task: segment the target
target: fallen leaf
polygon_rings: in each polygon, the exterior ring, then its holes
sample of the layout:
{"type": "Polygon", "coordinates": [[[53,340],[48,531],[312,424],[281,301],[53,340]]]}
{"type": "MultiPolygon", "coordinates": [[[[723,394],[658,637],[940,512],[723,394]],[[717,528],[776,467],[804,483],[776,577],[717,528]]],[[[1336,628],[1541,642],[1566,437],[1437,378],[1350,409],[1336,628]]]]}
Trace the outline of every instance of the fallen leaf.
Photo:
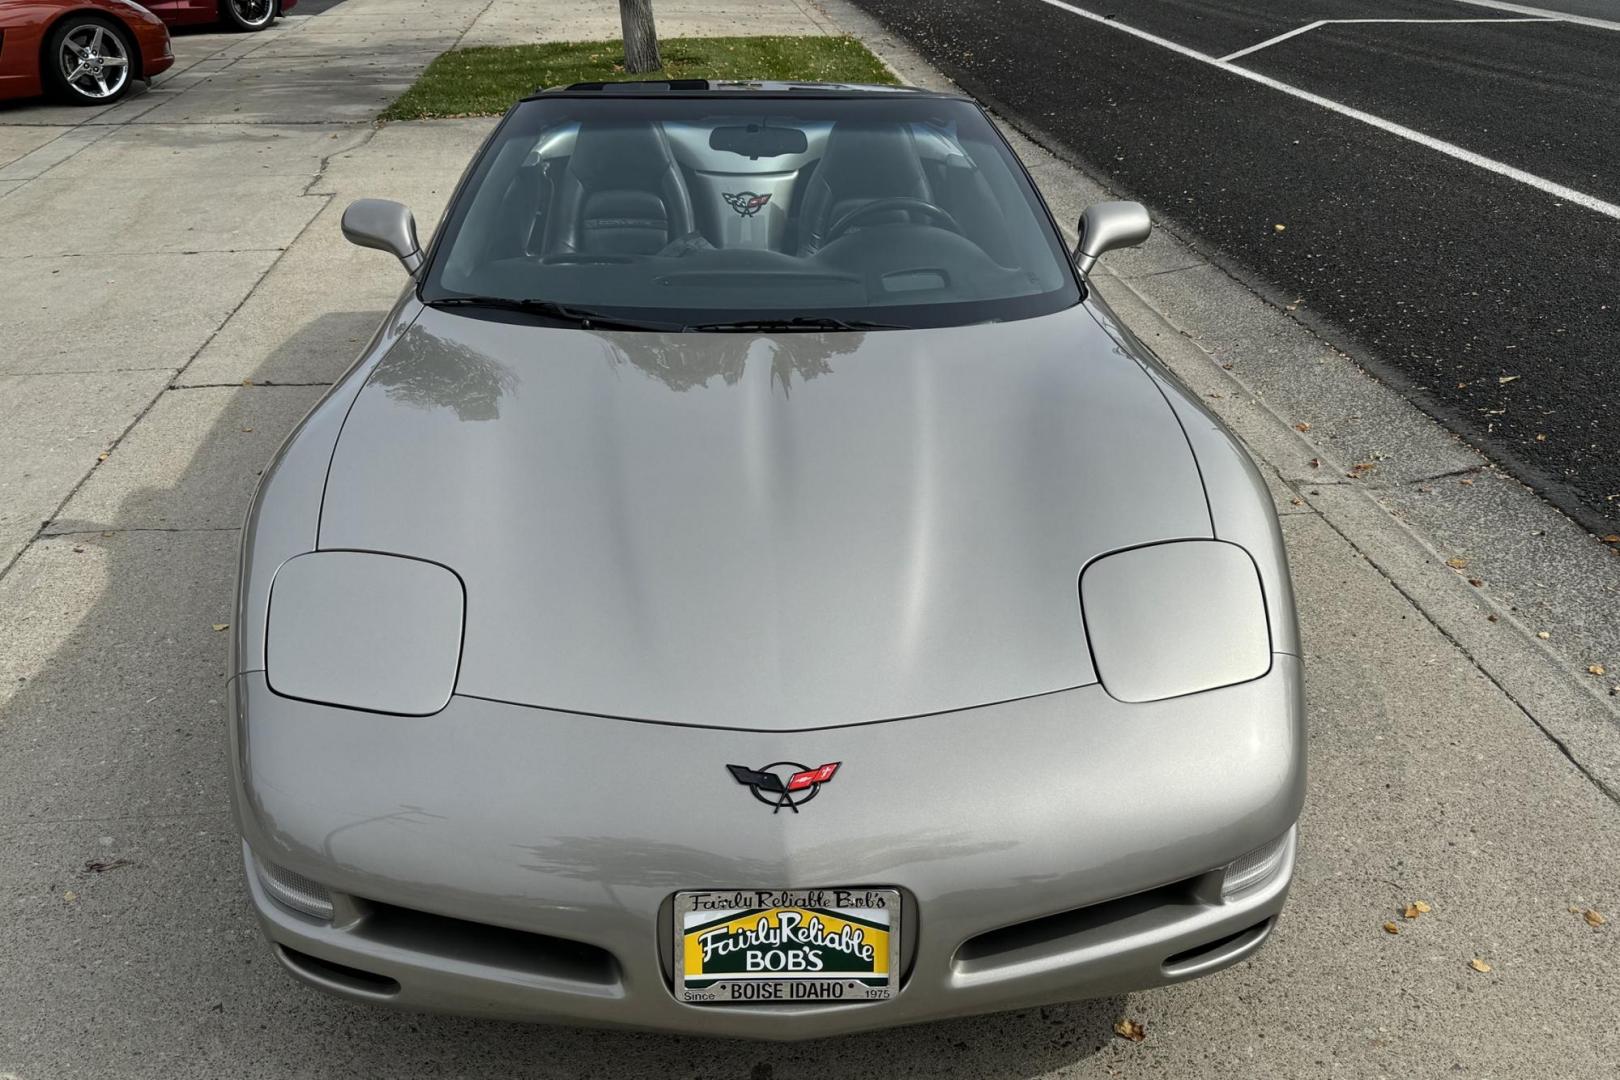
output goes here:
{"type": "Polygon", "coordinates": [[[1498,378],[1499,385],[1504,385],[1517,380],[1522,376],[1516,375],[1505,375],[1498,378]]]}
{"type": "Polygon", "coordinates": [[[1387,933],[1392,935],[1399,934],[1400,930],[1399,925],[1392,921],[1387,921],[1382,925],[1382,929],[1387,933]]]}
{"type": "Polygon", "coordinates": [[[1589,674],[1596,676],[1601,676],[1606,674],[1606,668],[1601,664],[1593,664],[1588,666],[1587,670],[1589,674]]]}
{"type": "Polygon", "coordinates": [[[1303,505],[1303,500],[1296,496],[1290,499],[1291,504],[1296,506],[1303,505]]]}
{"type": "Polygon", "coordinates": [[[1459,480],[1459,484],[1466,486],[1472,486],[1475,481],[1471,478],[1463,478],[1459,480]]]}
{"type": "Polygon", "coordinates": [[[100,453],[97,458],[98,462],[103,462],[109,459],[110,455],[110,451],[100,453]]]}
{"type": "Polygon", "coordinates": [[[1470,961],[1469,966],[1474,970],[1481,973],[1488,973],[1492,971],[1492,966],[1480,958],[1476,957],[1470,961]]]}
{"type": "Polygon", "coordinates": [[[1484,583],[1482,579],[1476,577],[1468,579],[1470,585],[1476,587],[1483,587],[1484,583]]]}
{"type": "Polygon", "coordinates": [[[1371,462],[1359,462],[1352,465],[1345,475],[1353,479],[1359,479],[1367,472],[1375,468],[1375,463],[1371,462]]]}
{"type": "Polygon", "coordinates": [[[221,632],[229,628],[229,623],[216,623],[212,625],[212,629],[216,632],[221,632]]]}
{"type": "Polygon", "coordinates": [[[1550,639],[1550,632],[1544,630],[1537,632],[1536,636],[1540,639],[1545,640],[1550,639]]]}
{"type": "Polygon", "coordinates": [[[1284,224],[1279,223],[1274,225],[1274,231],[1279,232],[1285,231],[1286,227],[1284,224]]]}
{"type": "Polygon", "coordinates": [[[1602,537],[1603,543],[1620,544],[1620,534],[1609,534],[1602,537]]]}
{"type": "Polygon", "coordinates": [[[74,891],[71,890],[64,892],[63,897],[64,902],[72,903],[77,900],[77,895],[74,891]]]}
{"type": "Polygon", "coordinates": [[[1547,435],[1538,433],[1535,438],[1535,441],[1540,442],[1547,442],[1547,435]]]}
{"type": "Polygon", "coordinates": [[[241,432],[246,433],[251,433],[254,429],[251,427],[240,427],[241,432]]]}
{"type": "Polygon", "coordinates": [[[1133,1042],[1141,1042],[1146,1038],[1145,1027],[1142,1023],[1132,1019],[1122,1019],[1114,1023],[1113,1030],[1119,1036],[1133,1042]]]}
{"type": "Polygon", "coordinates": [[[1421,900],[1417,900],[1406,905],[1403,911],[1403,917],[1409,920],[1413,920],[1417,918],[1422,914],[1428,913],[1432,910],[1431,906],[1425,901],[1421,900]]]}
{"type": "Polygon", "coordinates": [[[1487,621],[1494,623],[1499,621],[1499,616],[1493,613],[1487,616],[1487,621]]]}
{"type": "Polygon", "coordinates": [[[1460,557],[1453,557],[1447,560],[1447,565],[1455,569],[1464,569],[1468,564],[1466,558],[1460,557]]]}
{"type": "Polygon", "coordinates": [[[241,384],[244,386],[252,386],[254,381],[250,378],[244,378],[241,384]]]}
{"type": "Polygon", "coordinates": [[[1293,425],[1296,430],[1300,432],[1307,432],[1311,429],[1311,425],[1307,422],[1302,421],[1293,425]]]}
{"type": "Polygon", "coordinates": [[[1595,909],[1588,908],[1582,912],[1583,918],[1587,924],[1595,928],[1603,925],[1607,923],[1607,918],[1595,909]]]}

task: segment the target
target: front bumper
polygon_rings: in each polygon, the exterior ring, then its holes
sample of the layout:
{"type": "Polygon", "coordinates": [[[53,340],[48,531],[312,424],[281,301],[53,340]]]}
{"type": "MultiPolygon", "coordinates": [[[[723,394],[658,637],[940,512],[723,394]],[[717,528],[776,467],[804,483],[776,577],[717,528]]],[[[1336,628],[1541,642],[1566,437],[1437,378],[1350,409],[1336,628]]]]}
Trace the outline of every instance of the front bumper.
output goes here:
{"type": "Polygon", "coordinates": [[[175,61],[170,34],[165,24],[154,18],[150,23],[142,22],[134,27],[137,44],[141,57],[140,76],[148,81],[172,67],[175,61]]]}
{"type": "Polygon", "coordinates": [[[390,1005],[516,1019],[773,1039],[807,1038],[1118,993],[1189,979],[1242,960],[1265,941],[1287,896],[1305,777],[1298,659],[1280,655],[1268,676],[1240,686],[1149,705],[1121,705],[1093,687],[958,713],[825,731],[771,733],[682,728],[585,717],[461,698],[433,718],[385,717],[279,699],[256,671],[235,679],[234,784],[252,902],[279,958],[299,978],[334,993],[390,1005]],[[902,989],[893,1000],[871,1004],[704,1006],[677,1003],[670,989],[671,898],[681,888],[892,886],[903,890],[902,989]],[[725,763],[843,761],[836,779],[800,814],[773,814],[727,776],[725,763]],[[330,920],[300,915],[271,898],[258,877],[256,858],[316,880],[334,892],[330,920]],[[1273,875],[1231,900],[1220,898],[1220,866],[1286,833],[1286,851],[1273,875]]]}

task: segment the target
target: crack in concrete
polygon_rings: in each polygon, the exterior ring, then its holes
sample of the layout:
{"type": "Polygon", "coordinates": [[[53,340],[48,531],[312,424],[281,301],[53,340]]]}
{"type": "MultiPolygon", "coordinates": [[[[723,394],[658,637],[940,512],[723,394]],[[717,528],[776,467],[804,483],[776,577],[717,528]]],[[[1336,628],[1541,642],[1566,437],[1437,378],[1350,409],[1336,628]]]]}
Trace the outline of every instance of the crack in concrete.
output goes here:
{"type": "Polygon", "coordinates": [[[248,380],[250,381],[211,383],[172,383],[165,388],[165,392],[213,388],[245,389],[329,387],[334,384],[328,381],[290,382],[248,380]]]}
{"type": "Polygon", "coordinates": [[[42,526],[42,531],[38,539],[45,540],[64,537],[95,535],[107,536],[128,533],[191,533],[240,532],[240,526],[180,526],[170,527],[110,526],[98,528],[74,529],[54,529],[48,526],[42,526]]]}
{"type": "Polygon", "coordinates": [[[152,821],[163,819],[220,818],[229,821],[229,812],[217,809],[196,811],[178,811],[128,815],[41,818],[0,822],[0,827],[5,829],[52,825],[105,822],[152,821]]]}
{"type": "Polygon", "coordinates": [[[1189,265],[1131,275],[1115,275],[1124,280],[1142,280],[1150,278],[1161,277],[1201,268],[1205,263],[1194,263],[1189,265]]]}
{"type": "Polygon", "coordinates": [[[0,259],[0,263],[16,262],[40,259],[64,259],[101,258],[111,254],[125,257],[136,256],[162,256],[167,255],[184,256],[204,254],[238,254],[283,252],[286,248],[278,247],[259,248],[215,249],[192,249],[176,251],[157,250],[36,253],[6,256],[0,259]]]}
{"type": "Polygon", "coordinates": [[[1474,476],[1486,471],[1488,466],[1482,465],[1459,468],[1407,481],[1402,486],[1408,486],[1446,479],[1459,477],[1474,476]]]}
{"type": "Polygon", "coordinates": [[[56,370],[44,370],[0,373],[0,379],[66,375],[92,375],[126,373],[139,373],[165,371],[179,371],[174,365],[160,365],[151,367],[126,367],[56,370]]]}

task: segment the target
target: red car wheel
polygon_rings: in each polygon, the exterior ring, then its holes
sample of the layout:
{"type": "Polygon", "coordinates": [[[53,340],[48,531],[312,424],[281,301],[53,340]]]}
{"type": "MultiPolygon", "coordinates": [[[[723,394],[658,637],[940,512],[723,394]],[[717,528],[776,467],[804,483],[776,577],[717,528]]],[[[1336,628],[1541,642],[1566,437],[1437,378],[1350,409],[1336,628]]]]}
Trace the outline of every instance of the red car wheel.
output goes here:
{"type": "Polygon", "coordinates": [[[84,105],[104,105],[115,101],[127,92],[136,74],[137,52],[129,32],[111,20],[90,14],[76,13],[64,18],[50,31],[42,59],[43,78],[53,95],[68,103],[84,105]]]}
{"type": "Polygon", "coordinates": [[[264,29],[274,21],[277,13],[277,0],[220,0],[220,9],[222,20],[231,28],[242,31],[254,31],[264,29]]]}

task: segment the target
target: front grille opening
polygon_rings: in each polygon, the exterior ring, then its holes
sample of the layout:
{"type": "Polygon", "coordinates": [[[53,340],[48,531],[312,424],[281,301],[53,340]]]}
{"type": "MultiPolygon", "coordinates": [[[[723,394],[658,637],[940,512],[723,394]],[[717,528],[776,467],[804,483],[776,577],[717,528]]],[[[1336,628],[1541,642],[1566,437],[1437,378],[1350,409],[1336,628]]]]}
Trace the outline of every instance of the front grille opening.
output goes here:
{"type": "Polygon", "coordinates": [[[368,900],[368,914],[355,931],[356,936],[381,945],[509,970],[603,987],[615,987],[621,982],[618,964],[612,954],[596,946],[541,934],[442,916],[368,900]]]}
{"type": "Polygon", "coordinates": [[[1164,907],[1197,904],[1194,886],[1200,878],[1192,878],[1140,893],[1010,925],[971,938],[959,948],[954,962],[958,971],[969,973],[1044,954],[1060,943],[1066,948],[1081,945],[1086,936],[1118,923],[1164,907]]]}
{"type": "Polygon", "coordinates": [[[322,959],[284,946],[279,947],[284,961],[291,967],[316,980],[361,993],[380,995],[392,995],[399,992],[400,984],[391,978],[322,959]]]}
{"type": "Polygon", "coordinates": [[[1236,951],[1264,934],[1271,922],[1267,919],[1248,928],[1175,954],[1165,959],[1162,966],[1167,975],[1176,974],[1178,970],[1197,966],[1206,961],[1218,958],[1223,953],[1236,951]]]}

